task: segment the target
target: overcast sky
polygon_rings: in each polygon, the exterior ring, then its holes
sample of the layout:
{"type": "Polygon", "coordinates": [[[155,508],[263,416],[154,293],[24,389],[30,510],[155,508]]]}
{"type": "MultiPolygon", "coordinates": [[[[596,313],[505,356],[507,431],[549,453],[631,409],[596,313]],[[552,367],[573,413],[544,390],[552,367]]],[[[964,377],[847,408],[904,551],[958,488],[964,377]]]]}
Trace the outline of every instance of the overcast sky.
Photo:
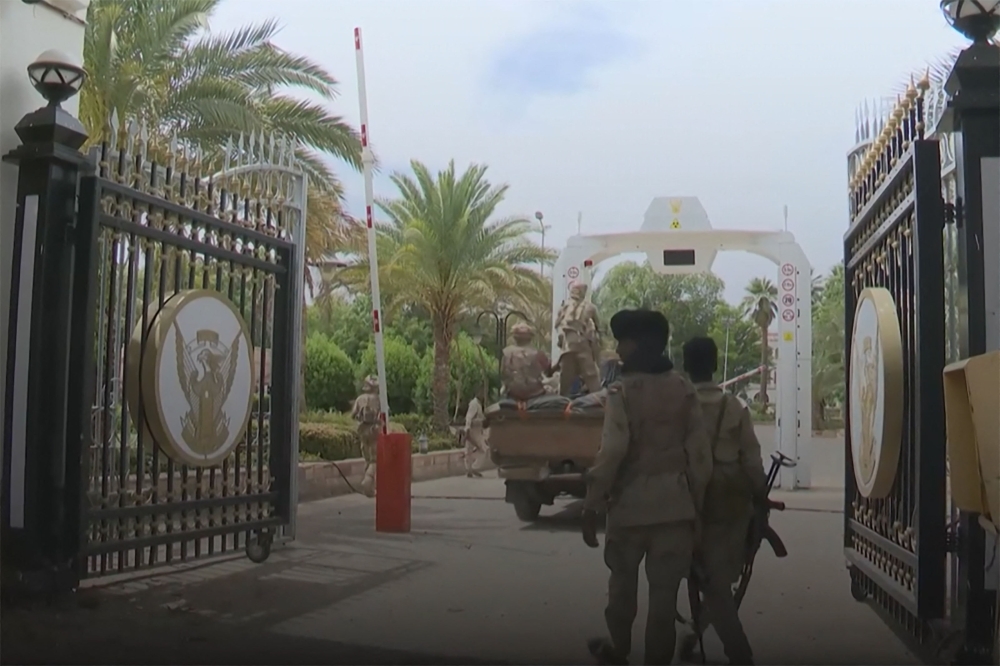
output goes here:
{"type": "MultiPolygon", "coordinates": [[[[823,273],[840,258],[847,221],[845,156],[854,141],[855,108],[864,100],[892,94],[909,74],[966,42],[943,20],[936,0],[227,0],[212,20],[212,30],[227,30],[278,16],[283,26],[278,45],[317,60],[340,80],[340,94],[332,109],[356,124],[359,114],[353,28],[363,28],[371,138],[384,170],[375,180],[376,195],[394,193],[386,175],[416,158],[437,170],[453,158],[460,168],[472,162],[489,164],[489,178],[512,186],[503,213],[529,215],[541,210],[551,227],[545,244],[558,247],[575,232],[580,211],[583,234],[637,229],[653,196],[699,196],[715,228],[781,229],[783,204],[789,207],[789,225],[816,270],[823,273]]],[[[714,271],[727,282],[727,298],[737,300],[753,275],[775,276],[775,268],[765,260],[740,253],[718,255],[714,271]]],[[[363,177],[342,167],[351,211],[363,212],[363,177]]]]}

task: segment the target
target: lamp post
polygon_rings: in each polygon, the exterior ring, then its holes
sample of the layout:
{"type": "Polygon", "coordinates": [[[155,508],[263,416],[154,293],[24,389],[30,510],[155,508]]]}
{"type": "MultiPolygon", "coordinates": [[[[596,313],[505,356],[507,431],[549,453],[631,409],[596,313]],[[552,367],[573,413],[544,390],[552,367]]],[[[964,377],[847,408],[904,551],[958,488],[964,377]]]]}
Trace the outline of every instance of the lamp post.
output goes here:
{"type": "MultiPolygon", "coordinates": [[[[515,315],[520,317],[526,322],[530,321],[528,317],[520,311],[514,310],[501,314],[494,310],[484,310],[478,315],[476,321],[477,330],[481,332],[482,330],[481,322],[484,317],[488,316],[493,318],[495,323],[495,331],[496,353],[499,372],[502,362],[503,350],[506,346],[508,325],[510,318],[515,315]]],[[[481,333],[477,334],[481,337],[481,333]]]]}
{"type": "MultiPolygon", "coordinates": [[[[547,231],[552,226],[544,224],[544,214],[540,211],[536,211],[534,216],[539,225],[541,236],[541,248],[544,252],[545,246],[545,236],[547,231]]],[[[540,274],[544,277],[544,261],[540,265],[540,274]]]]}
{"type": "MultiPolygon", "coordinates": [[[[1000,211],[997,206],[1000,163],[1000,48],[990,41],[1000,28],[1000,0],[941,0],[941,9],[951,26],[973,42],[958,56],[944,86],[949,98],[948,107],[937,129],[942,132],[955,132],[959,154],[959,194],[955,208],[959,231],[959,288],[967,305],[961,324],[960,352],[964,358],[1000,348],[1000,263],[995,260],[1000,251],[1000,211]]],[[[957,663],[983,663],[991,657],[994,627],[989,618],[996,603],[996,591],[986,588],[986,563],[994,558],[997,547],[996,538],[986,534],[976,515],[962,512],[959,522],[959,578],[961,582],[953,599],[952,617],[954,623],[964,629],[965,640],[957,663]]]]}
{"type": "Polygon", "coordinates": [[[24,116],[14,128],[22,143],[2,159],[18,166],[17,206],[14,224],[12,261],[11,286],[3,440],[5,460],[3,482],[2,550],[4,566],[19,572],[17,578],[30,592],[70,590],[79,578],[80,504],[83,461],[90,443],[90,401],[70,397],[93,393],[93,291],[90,287],[92,250],[96,241],[93,217],[75,212],[95,209],[94,189],[81,186],[80,176],[92,168],[79,149],[89,137],[80,121],[62,108],[60,104],[80,92],[86,72],[68,56],[57,51],[46,51],[27,67],[28,79],[48,104],[24,116]],[[70,405],[87,406],[71,410],[70,405]]]}

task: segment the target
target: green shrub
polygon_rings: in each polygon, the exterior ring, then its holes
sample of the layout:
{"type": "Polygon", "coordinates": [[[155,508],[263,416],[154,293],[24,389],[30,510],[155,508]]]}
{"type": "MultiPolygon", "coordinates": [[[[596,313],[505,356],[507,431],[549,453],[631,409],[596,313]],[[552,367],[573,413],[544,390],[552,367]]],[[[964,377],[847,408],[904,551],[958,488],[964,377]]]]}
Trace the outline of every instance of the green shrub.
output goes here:
{"type": "MultiPolygon", "coordinates": [[[[385,336],[384,341],[384,348],[386,371],[387,396],[391,413],[410,413],[414,407],[414,392],[420,371],[421,358],[410,344],[396,336],[385,336]]],[[[377,374],[374,342],[371,342],[361,355],[357,376],[359,385],[365,376],[377,374]]]]}
{"type": "Polygon", "coordinates": [[[429,415],[409,413],[391,414],[391,420],[404,426],[406,431],[416,437],[423,433],[431,436],[435,430],[432,420],[429,415]]]}
{"type": "Polygon", "coordinates": [[[356,423],[347,412],[343,412],[324,410],[309,410],[301,415],[299,420],[303,423],[323,423],[336,424],[348,429],[352,429],[356,428],[356,423]]]}
{"type": "Polygon", "coordinates": [[[306,343],[305,364],[305,383],[306,403],[309,408],[327,410],[345,410],[350,408],[351,402],[355,395],[354,378],[354,369],[349,358],[330,338],[322,335],[314,335],[309,337],[306,343]]]}
{"type": "Polygon", "coordinates": [[[328,423],[300,423],[300,429],[299,444],[300,452],[317,456],[323,460],[336,461],[360,457],[360,441],[355,430],[328,423]]]}
{"type": "MultiPolygon", "coordinates": [[[[333,422],[301,422],[300,427],[300,460],[316,460],[337,461],[361,457],[360,440],[355,427],[333,422]]],[[[449,434],[429,436],[428,451],[448,450],[455,447],[458,439],[449,434]]],[[[400,423],[389,421],[389,432],[407,432],[406,428],[400,423]]],[[[419,452],[419,441],[413,436],[411,446],[414,453],[419,452]]]]}
{"type": "MultiPolygon", "coordinates": [[[[464,416],[469,401],[482,386],[484,371],[492,398],[498,393],[500,382],[497,360],[463,332],[456,336],[452,346],[448,413],[450,417],[455,413],[457,401],[460,420],[464,416]]],[[[430,414],[432,409],[431,391],[433,375],[433,348],[427,350],[420,364],[420,370],[415,391],[415,406],[420,414],[430,414]]]]}

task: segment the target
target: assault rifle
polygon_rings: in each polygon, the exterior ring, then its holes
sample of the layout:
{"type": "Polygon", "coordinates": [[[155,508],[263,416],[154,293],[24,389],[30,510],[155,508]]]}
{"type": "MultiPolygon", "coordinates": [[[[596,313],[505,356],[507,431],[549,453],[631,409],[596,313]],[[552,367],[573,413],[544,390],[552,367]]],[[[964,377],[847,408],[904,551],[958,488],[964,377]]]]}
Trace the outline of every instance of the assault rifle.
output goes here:
{"type": "MultiPolygon", "coordinates": [[[[763,541],[767,541],[776,557],[781,558],[787,557],[788,552],[781,538],[769,524],[770,510],[785,511],[784,502],[768,499],[781,467],[791,468],[796,466],[796,462],[780,452],[774,452],[771,457],[771,466],[768,472],[765,498],[763,504],[757,506],[746,536],[746,557],[734,595],[737,608],[741,605],[753,572],[753,563],[763,541]]],[[[705,664],[705,654],[703,642],[703,634],[700,620],[702,607],[700,586],[706,581],[700,579],[704,576],[698,567],[693,567],[687,584],[692,617],[690,622],[678,613],[679,621],[691,627],[698,639],[701,661],[705,664]]]]}

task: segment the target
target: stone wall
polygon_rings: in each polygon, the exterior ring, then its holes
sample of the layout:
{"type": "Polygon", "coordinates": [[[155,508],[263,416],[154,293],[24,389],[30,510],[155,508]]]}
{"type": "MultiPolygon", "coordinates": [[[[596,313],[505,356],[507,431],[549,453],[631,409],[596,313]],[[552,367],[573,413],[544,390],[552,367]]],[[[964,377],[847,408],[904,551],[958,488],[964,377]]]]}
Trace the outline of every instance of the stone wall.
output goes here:
{"type": "MultiPolygon", "coordinates": [[[[364,474],[364,460],[360,458],[340,461],[335,464],[331,462],[304,462],[299,464],[299,502],[306,502],[348,494],[352,492],[343,477],[345,476],[355,488],[359,488],[364,474]]],[[[418,454],[413,454],[412,459],[412,482],[418,482],[465,474],[465,454],[463,449],[418,454]]]]}

